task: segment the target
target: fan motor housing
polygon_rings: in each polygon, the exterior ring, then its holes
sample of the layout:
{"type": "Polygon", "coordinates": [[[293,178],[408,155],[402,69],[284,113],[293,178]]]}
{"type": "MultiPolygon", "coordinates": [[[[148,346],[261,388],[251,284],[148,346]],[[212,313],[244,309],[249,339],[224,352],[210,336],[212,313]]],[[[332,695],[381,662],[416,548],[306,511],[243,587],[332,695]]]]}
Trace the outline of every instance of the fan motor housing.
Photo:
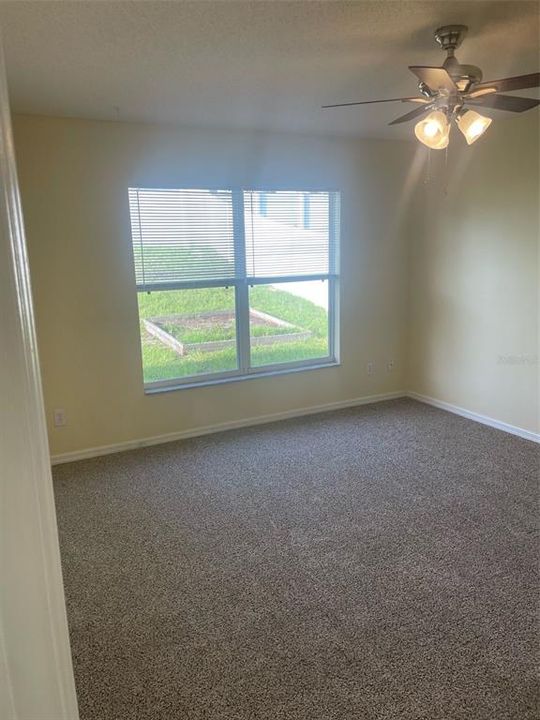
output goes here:
{"type": "Polygon", "coordinates": [[[471,88],[473,84],[479,83],[482,79],[483,75],[481,69],[476,66],[463,64],[460,64],[455,56],[451,56],[446,59],[443,65],[456,84],[460,92],[467,92],[471,88]]]}

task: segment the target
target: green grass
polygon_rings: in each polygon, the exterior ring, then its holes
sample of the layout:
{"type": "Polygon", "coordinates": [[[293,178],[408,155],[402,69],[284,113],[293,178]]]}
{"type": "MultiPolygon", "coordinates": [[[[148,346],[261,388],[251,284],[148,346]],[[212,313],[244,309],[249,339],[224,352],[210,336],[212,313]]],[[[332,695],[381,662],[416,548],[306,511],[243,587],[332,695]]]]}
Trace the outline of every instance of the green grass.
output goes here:
{"type": "MultiPolygon", "coordinates": [[[[282,290],[267,286],[256,286],[250,289],[250,307],[269,314],[293,324],[298,330],[310,330],[313,336],[305,340],[251,347],[251,364],[258,367],[265,365],[324,357],[328,355],[328,323],[326,311],[309,301],[282,290]]],[[[236,347],[213,352],[194,352],[182,357],[148,334],[141,323],[144,381],[151,382],[237,369],[236,347]]],[[[139,311],[141,320],[147,318],[224,310],[234,313],[234,288],[209,288],[178,291],[160,291],[149,293],[139,293],[139,311]]],[[[175,335],[187,342],[202,342],[235,338],[234,321],[228,327],[184,328],[176,326],[175,335]]],[[[285,333],[290,332],[288,328],[254,325],[251,329],[254,336],[285,333]]]]}
{"type": "MultiPolygon", "coordinates": [[[[251,288],[249,297],[250,307],[277,317],[305,330],[310,330],[315,337],[326,338],[328,322],[326,311],[310,301],[291,294],[285,290],[277,289],[270,286],[258,285],[251,288]]],[[[282,287],[287,287],[285,282],[282,287]]]]}

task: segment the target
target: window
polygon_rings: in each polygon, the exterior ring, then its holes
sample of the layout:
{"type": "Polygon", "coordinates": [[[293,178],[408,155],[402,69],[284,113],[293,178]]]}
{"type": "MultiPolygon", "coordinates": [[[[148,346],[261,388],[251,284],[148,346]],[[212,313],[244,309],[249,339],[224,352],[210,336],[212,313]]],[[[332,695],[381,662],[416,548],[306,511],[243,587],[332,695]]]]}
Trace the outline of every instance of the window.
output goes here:
{"type": "Polygon", "coordinates": [[[332,192],[169,189],[130,188],[129,195],[133,250],[138,297],[144,383],[148,390],[200,384],[337,363],[337,318],[339,193],[332,192]]]}

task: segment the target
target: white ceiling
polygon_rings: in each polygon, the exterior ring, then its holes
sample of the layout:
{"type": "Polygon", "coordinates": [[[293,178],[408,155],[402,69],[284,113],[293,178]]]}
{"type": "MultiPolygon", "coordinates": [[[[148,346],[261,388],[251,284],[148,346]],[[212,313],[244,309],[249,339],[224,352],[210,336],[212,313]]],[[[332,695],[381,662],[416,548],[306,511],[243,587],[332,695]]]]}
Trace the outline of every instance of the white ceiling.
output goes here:
{"type": "Polygon", "coordinates": [[[19,112],[102,119],[227,127],[237,127],[371,137],[410,137],[411,125],[388,128],[386,124],[412,107],[398,103],[347,109],[320,110],[321,104],[416,94],[416,82],[406,66],[415,64],[440,65],[445,57],[432,40],[433,29],[447,23],[469,24],[469,34],[458,54],[460,61],[481,66],[486,80],[537,71],[538,67],[539,4],[535,2],[446,1],[414,2],[383,0],[376,2],[307,1],[129,2],[101,2],[97,1],[27,2],[0,2],[0,22],[2,26],[13,110],[19,112]]]}

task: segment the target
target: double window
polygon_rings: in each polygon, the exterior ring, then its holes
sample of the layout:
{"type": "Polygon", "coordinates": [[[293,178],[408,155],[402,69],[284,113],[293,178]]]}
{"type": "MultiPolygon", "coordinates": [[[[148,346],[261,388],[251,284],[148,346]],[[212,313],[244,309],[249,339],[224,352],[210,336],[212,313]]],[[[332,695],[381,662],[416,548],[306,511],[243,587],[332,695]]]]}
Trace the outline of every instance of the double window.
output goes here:
{"type": "Polygon", "coordinates": [[[337,323],[339,194],[334,192],[130,188],[129,195],[134,260],[139,309],[144,383],[148,390],[221,381],[337,363],[337,323]]]}

